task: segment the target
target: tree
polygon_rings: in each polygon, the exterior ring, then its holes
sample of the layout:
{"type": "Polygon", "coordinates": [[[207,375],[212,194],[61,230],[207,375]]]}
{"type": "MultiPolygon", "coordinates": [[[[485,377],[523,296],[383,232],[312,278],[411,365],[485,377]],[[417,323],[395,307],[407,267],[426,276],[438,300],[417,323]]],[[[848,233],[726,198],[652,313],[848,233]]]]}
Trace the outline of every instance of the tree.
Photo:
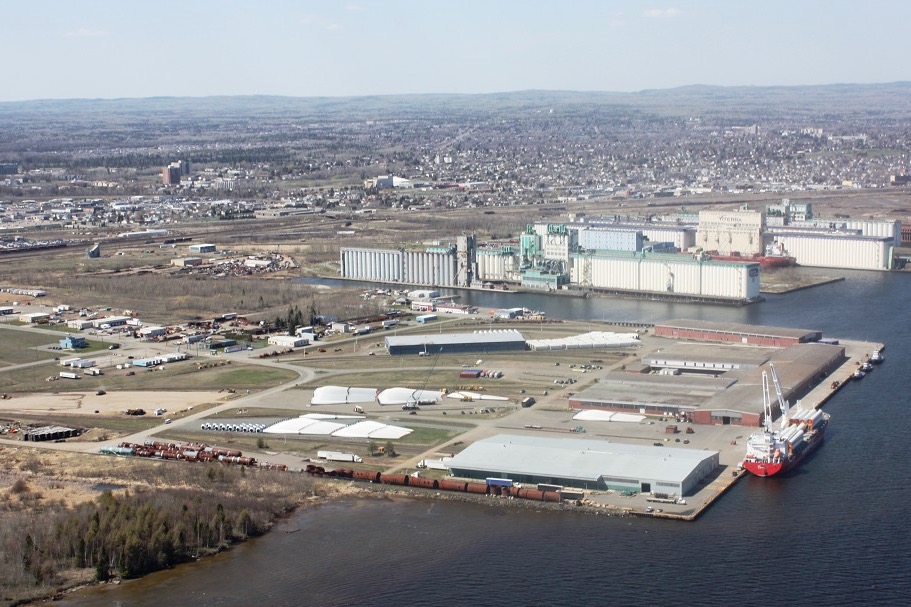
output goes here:
{"type": "Polygon", "coordinates": [[[393,457],[397,455],[395,451],[394,445],[391,440],[386,442],[385,449],[386,456],[393,457]]]}
{"type": "Polygon", "coordinates": [[[110,579],[109,558],[108,554],[103,545],[102,547],[95,565],[95,580],[102,582],[110,579]]]}

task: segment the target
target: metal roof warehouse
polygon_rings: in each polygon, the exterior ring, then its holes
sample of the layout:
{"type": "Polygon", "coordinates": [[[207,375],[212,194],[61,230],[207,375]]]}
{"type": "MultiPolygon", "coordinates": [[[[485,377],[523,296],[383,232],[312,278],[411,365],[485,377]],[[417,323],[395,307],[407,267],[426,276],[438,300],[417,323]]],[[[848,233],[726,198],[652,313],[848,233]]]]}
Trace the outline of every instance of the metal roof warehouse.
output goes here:
{"type": "Polygon", "coordinates": [[[660,447],[571,438],[551,438],[514,435],[498,435],[475,442],[448,462],[451,472],[455,476],[471,478],[508,478],[519,483],[546,483],[586,489],[609,489],[687,495],[695,491],[699,483],[719,467],[719,453],[715,451],[660,447]]]}
{"type": "Polygon", "coordinates": [[[526,349],[526,341],[519,331],[513,330],[494,330],[468,333],[427,334],[410,336],[390,336],[385,338],[385,347],[390,355],[420,354],[425,352],[429,355],[440,353],[455,353],[478,352],[482,353],[508,351],[522,351],[526,349]]]}

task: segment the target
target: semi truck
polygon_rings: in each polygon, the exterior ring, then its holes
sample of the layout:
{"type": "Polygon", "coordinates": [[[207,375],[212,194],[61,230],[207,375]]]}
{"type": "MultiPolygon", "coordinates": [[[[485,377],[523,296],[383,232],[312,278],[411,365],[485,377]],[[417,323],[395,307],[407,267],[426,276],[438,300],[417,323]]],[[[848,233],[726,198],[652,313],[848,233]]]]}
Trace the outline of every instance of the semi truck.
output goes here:
{"type": "Polygon", "coordinates": [[[363,461],[361,457],[355,454],[331,451],[317,451],[317,457],[324,460],[330,461],[345,462],[360,463],[363,461]]]}

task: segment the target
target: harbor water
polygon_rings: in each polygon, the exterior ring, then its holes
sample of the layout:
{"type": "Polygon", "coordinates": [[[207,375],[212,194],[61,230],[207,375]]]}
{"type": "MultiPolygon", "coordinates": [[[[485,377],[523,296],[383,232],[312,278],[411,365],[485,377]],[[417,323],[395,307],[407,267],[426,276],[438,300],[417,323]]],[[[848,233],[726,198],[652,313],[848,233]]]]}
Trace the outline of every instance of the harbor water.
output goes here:
{"type": "Polygon", "coordinates": [[[910,412],[906,371],[911,360],[911,325],[904,317],[904,302],[911,300],[911,276],[906,274],[826,271],[846,280],[785,295],[768,296],[766,302],[742,308],[625,300],[461,291],[460,302],[485,307],[526,307],[545,311],[549,317],[653,323],[679,317],[822,330],[825,336],[886,343],[886,361],[860,381],[851,382],[825,406],[832,417],[825,443],[795,470],[778,479],[745,478],[694,523],[536,511],[433,500],[377,499],[338,502],[295,513],[267,535],[209,559],[115,586],[81,590],[54,604],[72,606],[245,605],[420,605],[473,606],[503,603],[519,605],[908,605],[910,595],[907,515],[911,486],[908,458],[910,412]]]}

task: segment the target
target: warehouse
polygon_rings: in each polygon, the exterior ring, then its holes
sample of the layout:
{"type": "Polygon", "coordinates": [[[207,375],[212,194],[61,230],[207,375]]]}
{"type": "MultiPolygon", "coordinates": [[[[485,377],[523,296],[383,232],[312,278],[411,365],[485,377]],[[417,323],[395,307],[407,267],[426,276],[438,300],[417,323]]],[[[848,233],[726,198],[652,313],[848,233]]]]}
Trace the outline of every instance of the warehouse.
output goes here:
{"type": "Polygon", "coordinates": [[[273,335],[268,338],[268,344],[281,347],[292,348],[297,348],[309,345],[310,341],[305,337],[301,336],[279,335],[273,335]]]}
{"type": "Polygon", "coordinates": [[[199,257],[182,257],[180,258],[176,258],[171,260],[171,265],[177,267],[189,267],[202,265],[203,260],[199,257]]]}
{"type": "Polygon", "coordinates": [[[19,321],[23,323],[32,324],[43,324],[48,322],[50,318],[50,314],[37,312],[35,313],[24,313],[19,315],[19,321]]]}
{"type": "Polygon", "coordinates": [[[159,337],[166,335],[167,331],[166,327],[158,326],[147,326],[139,329],[139,335],[143,338],[149,339],[159,337]]]}
{"type": "MultiPolygon", "coordinates": [[[[783,350],[774,350],[768,361],[775,366],[780,381],[783,398],[792,405],[824,380],[845,361],[844,346],[814,343],[794,345],[783,350]]],[[[762,372],[770,369],[765,365],[760,368],[733,371],[722,376],[737,381],[731,387],[708,398],[688,416],[691,421],[698,424],[759,426],[763,423],[762,372]]],[[[777,399],[772,393],[773,417],[779,413],[777,399]]]]}
{"type": "Polygon", "coordinates": [[[787,328],[757,326],[744,324],[694,320],[674,320],[655,325],[654,332],[655,336],[677,339],[720,342],[775,347],[785,347],[799,343],[815,342],[822,338],[822,332],[787,328]]]}
{"type": "Polygon", "coordinates": [[[716,374],[732,370],[757,368],[769,361],[770,351],[762,348],[744,348],[734,345],[699,344],[685,343],[673,343],[642,357],[642,364],[649,369],[663,371],[676,375],[682,372],[716,374]]]}
{"type": "MultiPolygon", "coordinates": [[[[658,374],[610,372],[596,383],[578,392],[568,400],[569,408],[640,414],[661,417],[681,417],[696,424],[760,426],[763,420],[762,372],[769,372],[769,363],[774,365],[781,381],[783,397],[792,404],[824,380],[845,361],[845,351],[843,346],[814,343],[801,343],[783,349],[707,347],[701,344],[678,344],[644,357],[645,369],[658,369],[658,374]],[[668,371],[684,373],[679,375],[664,373],[668,371]]],[[[777,414],[777,399],[773,398],[773,413],[777,414]]]]}
{"type": "Polygon", "coordinates": [[[203,253],[212,253],[216,251],[216,247],[214,244],[206,243],[200,244],[193,244],[189,245],[189,250],[194,253],[200,254],[203,253]]]}
{"type": "Polygon", "coordinates": [[[597,382],[573,395],[568,401],[570,409],[588,409],[649,415],[656,417],[690,415],[708,399],[724,392],[736,384],[736,379],[723,376],[718,378],[709,376],[682,376],[610,372],[597,382]]]}
{"type": "Polygon", "coordinates": [[[627,490],[645,493],[662,493],[680,496],[692,494],[703,480],[719,467],[719,453],[715,451],[659,447],[570,438],[553,438],[512,435],[498,435],[475,442],[448,462],[453,476],[472,478],[507,478],[520,483],[543,483],[595,490],[627,490]]]}
{"type": "Polygon", "coordinates": [[[122,326],[127,324],[127,321],[131,320],[131,317],[127,316],[108,316],[92,320],[94,328],[106,329],[117,326],[122,326]]]}
{"type": "Polygon", "coordinates": [[[389,336],[385,338],[385,346],[389,355],[402,355],[413,354],[432,355],[440,353],[484,353],[508,351],[525,351],[526,343],[520,332],[513,330],[478,331],[473,333],[456,333],[398,336],[389,336]]]}

